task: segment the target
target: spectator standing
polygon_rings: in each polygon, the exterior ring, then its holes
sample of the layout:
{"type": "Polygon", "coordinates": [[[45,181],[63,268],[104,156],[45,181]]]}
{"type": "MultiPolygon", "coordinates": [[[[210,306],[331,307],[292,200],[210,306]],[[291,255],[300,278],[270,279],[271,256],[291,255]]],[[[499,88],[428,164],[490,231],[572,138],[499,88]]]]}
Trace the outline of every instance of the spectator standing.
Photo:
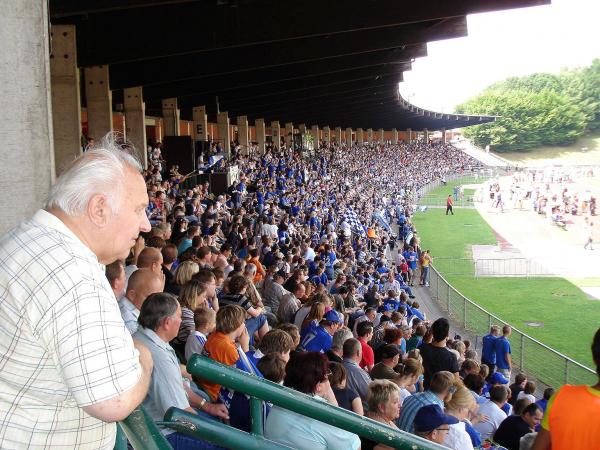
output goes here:
{"type": "Polygon", "coordinates": [[[504,325],[502,329],[502,335],[495,341],[496,359],[496,370],[510,380],[512,367],[511,350],[510,343],[508,339],[512,333],[512,328],[508,325],[504,325]]]}
{"type": "Polygon", "coordinates": [[[490,333],[484,336],[482,340],[482,353],[481,362],[489,367],[489,372],[492,373],[495,371],[496,365],[496,341],[500,333],[500,329],[497,325],[493,325],[490,329],[490,333]]]}
{"type": "Polygon", "coordinates": [[[446,214],[447,216],[449,212],[453,215],[454,215],[453,210],[453,200],[451,195],[448,195],[447,199],[446,214]]]}
{"type": "Polygon", "coordinates": [[[0,239],[0,285],[3,293],[0,305],[0,332],[11,339],[0,339],[0,354],[4,355],[0,375],[0,448],[35,447],[113,449],[116,435],[115,421],[124,419],[145,397],[152,371],[152,359],[147,349],[141,344],[135,344],[123,323],[115,297],[101,266],[126,258],[140,231],[151,231],[145,212],[148,198],[139,162],[112,143],[103,143],[80,156],[65,169],[52,188],[45,206],[0,239]]]}
{"type": "Polygon", "coordinates": [[[446,344],[449,334],[449,323],[447,319],[443,318],[439,318],[432,324],[431,329],[433,335],[433,339],[431,343],[425,343],[421,345],[420,352],[423,359],[424,373],[424,385],[427,390],[433,375],[440,371],[447,371],[454,374],[458,381],[459,366],[456,355],[446,348],[446,344]]]}
{"type": "Polygon", "coordinates": [[[593,360],[596,366],[596,372],[599,378],[598,382],[592,386],[576,386],[566,385],[561,388],[550,399],[534,445],[532,450],[560,450],[600,448],[600,421],[596,419],[600,414],[600,329],[598,329],[594,336],[591,349],[593,360]]]}

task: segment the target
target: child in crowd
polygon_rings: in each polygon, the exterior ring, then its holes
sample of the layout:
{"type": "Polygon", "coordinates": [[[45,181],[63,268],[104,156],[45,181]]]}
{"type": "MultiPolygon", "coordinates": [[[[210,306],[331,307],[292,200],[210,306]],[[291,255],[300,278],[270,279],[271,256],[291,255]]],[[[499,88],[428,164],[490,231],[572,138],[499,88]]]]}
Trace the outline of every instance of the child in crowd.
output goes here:
{"type": "Polygon", "coordinates": [[[202,351],[207,340],[207,336],[214,331],[216,324],[216,314],[214,310],[207,308],[197,308],[194,312],[194,316],[195,332],[188,336],[185,346],[185,358],[188,362],[193,354],[202,354],[202,351]]]}

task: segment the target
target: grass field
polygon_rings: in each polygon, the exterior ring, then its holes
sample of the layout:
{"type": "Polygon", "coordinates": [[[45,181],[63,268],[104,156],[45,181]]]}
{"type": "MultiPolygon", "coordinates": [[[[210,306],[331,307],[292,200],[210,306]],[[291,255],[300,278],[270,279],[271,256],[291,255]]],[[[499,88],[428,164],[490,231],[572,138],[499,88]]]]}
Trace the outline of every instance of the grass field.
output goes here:
{"type": "Polygon", "coordinates": [[[509,152],[497,153],[501,157],[507,159],[513,162],[528,166],[565,165],[600,165],[600,133],[594,133],[580,139],[574,144],[567,146],[546,146],[537,148],[522,152],[509,152]],[[588,149],[584,152],[581,151],[584,147],[588,149]]]}
{"type": "MultiPolygon", "coordinates": [[[[465,179],[450,180],[445,186],[438,187],[430,191],[419,200],[419,205],[428,206],[441,206],[445,207],[448,195],[452,195],[454,187],[466,184],[470,184],[474,182],[474,178],[470,177],[465,179]]],[[[455,203],[466,205],[473,205],[472,198],[475,191],[474,189],[464,189],[464,195],[463,200],[455,203]]]]}
{"type": "MultiPolygon", "coordinates": [[[[422,247],[430,249],[434,258],[434,265],[443,273],[448,273],[447,279],[458,291],[492,313],[505,320],[536,339],[583,364],[593,368],[589,347],[600,317],[600,301],[591,300],[576,286],[563,278],[474,278],[473,273],[473,264],[467,259],[452,261],[443,258],[470,258],[472,244],[496,244],[496,239],[492,230],[476,210],[455,208],[455,216],[446,216],[443,209],[434,208],[414,215],[414,222],[422,241],[422,247]],[[528,326],[528,322],[542,323],[541,327],[528,326]],[[442,257],[436,264],[435,257],[442,257]],[[456,272],[462,275],[451,275],[456,272]],[[457,264],[465,266],[457,268],[457,264]]],[[[447,185],[443,191],[447,195],[447,185]]]]}

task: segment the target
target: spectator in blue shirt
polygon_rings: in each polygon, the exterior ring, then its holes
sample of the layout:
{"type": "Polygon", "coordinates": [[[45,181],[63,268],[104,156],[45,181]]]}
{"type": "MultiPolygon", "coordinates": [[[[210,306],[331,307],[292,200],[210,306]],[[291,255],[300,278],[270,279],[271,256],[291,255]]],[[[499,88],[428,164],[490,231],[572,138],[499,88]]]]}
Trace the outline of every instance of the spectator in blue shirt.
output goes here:
{"type": "Polygon", "coordinates": [[[484,336],[482,340],[482,353],[481,362],[489,367],[491,375],[495,370],[496,364],[496,349],[495,344],[498,337],[500,333],[500,329],[497,325],[493,325],[490,330],[490,333],[484,336]]]}
{"type": "Polygon", "coordinates": [[[319,326],[308,332],[300,344],[299,349],[303,351],[311,351],[325,353],[332,347],[332,335],[343,325],[343,321],[335,310],[329,310],[324,316],[319,325],[319,326]]]}
{"type": "Polygon", "coordinates": [[[496,370],[506,377],[508,379],[510,379],[512,367],[511,350],[510,343],[508,339],[513,331],[509,325],[504,325],[502,329],[502,336],[497,339],[495,343],[496,357],[496,370]]]}

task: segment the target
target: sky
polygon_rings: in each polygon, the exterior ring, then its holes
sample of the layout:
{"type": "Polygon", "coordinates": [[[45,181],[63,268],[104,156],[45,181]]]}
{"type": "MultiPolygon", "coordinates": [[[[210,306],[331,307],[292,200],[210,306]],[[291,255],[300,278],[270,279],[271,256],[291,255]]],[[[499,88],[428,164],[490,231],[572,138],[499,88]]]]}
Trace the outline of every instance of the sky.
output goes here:
{"type": "Polygon", "coordinates": [[[594,58],[600,58],[600,0],[553,0],[551,5],[517,9],[468,16],[468,37],[428,43],[428,56],[418,59],[413,63],[411,71],[404,72],[404,82],[400,83],[400,91],[403,97],[419,107],[440,112],[453,112],[455,105],[467,100],[491,84],[511,76],[520,76],[538,72],[558,73],[564,67],[572,68],[589,65],[594,58]]]}

